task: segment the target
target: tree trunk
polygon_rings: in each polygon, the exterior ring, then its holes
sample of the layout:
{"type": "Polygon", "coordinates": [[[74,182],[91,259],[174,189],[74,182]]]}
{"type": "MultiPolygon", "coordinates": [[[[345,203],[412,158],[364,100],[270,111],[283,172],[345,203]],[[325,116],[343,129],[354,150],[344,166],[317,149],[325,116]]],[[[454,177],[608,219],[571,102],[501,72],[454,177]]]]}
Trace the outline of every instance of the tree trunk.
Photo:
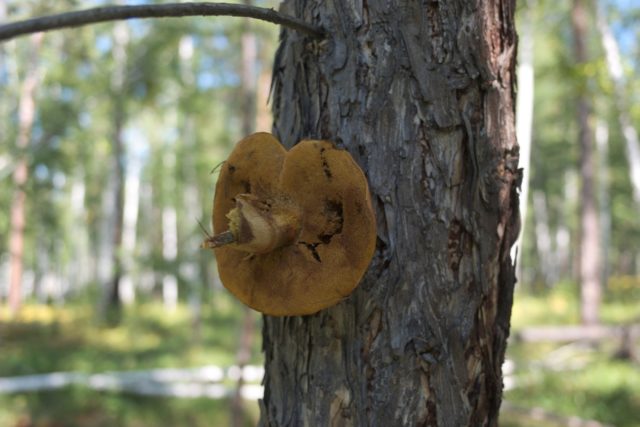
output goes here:
{"type": "Polygon", "coordinates": [[[38,57],[43,34],[38,32],[31,37],[31,53],[25,76],[21,86],[18,110],[18,132],[16,142],[18,156],[13,175],[14,190],[11,204],[10,221],[10,239],[9,243],[10,263],[9,294],[8,299],[11,316],[16,316],[21,306],[22,294],[22,281],[24,250],[24,232],[26,221],[26,203],[27,195],[25,189],[28,177],[28,170],[27,149],[30,143],[35,114],[35,91],[39,80],[38,75],[38,57]]]}
{"type": "Polygon", "coordinates": [[[134,304],[136,291],[135,286],[136,278],[132,275],[133,263],[132,258],[134,257],[136,248],[138,216],[140,199],[140,178],[142,166],[142,162],[139,158],[139,154],[130,153],[128,163],[128,169],[125,174],[123,202],[121,251],[124,256],[121,260],[123,273],[119,286],[119,298],[124,304],[129,305],[134,304]]]}
{"type": "Polygon", "coordinates": [[[609,142],[608,127],[605,121],[599,119],[596,124],[595,133],[596,146],[598,155],[598,197],[600,237],[600,246],[602,250],[601,258],[602,260],[600,281],[603,287],[607,286],[611,266],[609,260],[611,239],[612,219],[612,213],[611,200],[609,194],[610,190],[609,165],[608,161],[609,153],[609,142]]]}
{"type": "Polygon", "coordinates": [[[539,265],[539,271],[545,287],[552,286],[558,278],[556,272],[555,264],[556,256],[553,252],[552,241],[547,210],[546,194],[542,191],[538,190],[533,192],[532,196],[535,228],[535,235],[537,254],[539,265]]]}
{"type": "MultiPolygon", "coordinates": [[[[601,274],[599,246],[599,222],[594,185],[595,177],[595,160],[593,152],[593,137],[590,125],[591,107],[587,93],[585,80],[579,86],[577,96],[578,141],[580,153],[579,164],[581,181],[580,208],[580,232],[579,277],[581,300],[581,315],[582,323],[588,325],[597,324],[599,320],[599,309],[601,298],[601,291],[600,280],[601,274]]],[[[574,0],[571,13],[574,42],[574,56],[578,66],[585,64],[589,60],[586,48],[586,39],[589,26],[586,6],[583,0],[574,0]]]]}
{"type": "MultiPolygon", "coordinates": [[[[241,50],[242,56],[240,97],[243,101],[241,116],[242,122],[241,127],[242,135],[249,135],[255,131],[257,111],[256,102],[257,72],[257,38],[251,27],[250,21],[245,18],[241,40],[241,50]]],[[[240,427],[246,424],[246,418],[242,392],[244,385],[244,376],[241,371],[250,362],[252,338],[254,334],[255,312],[244,306],[242,324],[236,351],[236,364],[241,372],[236,383],[231,406],[231,427],[240,427]]],[[[252,6],[253,0],[244,0],[243,4],[252,6]]]]}
{"type": "Polygon", "coordinates": [[[326,28],[328,39],[316,42],[284,29],[274,68],[273,101],[276,135],[289,147],[304,137],[329,139],[348,150],[367,173],[377,215],[378,233],[377,250],[367,273],[354,293],[338,305],[311,316],[277,318],[265,316],[263,334],[266,365],[264,398],[261,402],[261,424],[270,426],[383,425],[437,425],[441,426],[496,425],[503,388],[501,370],[508,333],[515,276],[509,252],[519,230],[518,201],[518,152],[514,122],[515,34],[513,24],[514,1],[438,2],[389,1],[345,2],[312,0],[284,1],[285,12],[326,28]]]}
{"type": "Polygon", "coordinates": [[[640,206],[640,144],[637,132],[632,123],[629,113],[629,99],[625,87],[625,82],[618,44],[607,22],[604,9],[601,1],[597,8],[597,24],[600,32],[602,45],[605,51],[608,70],[613,83],[619,123],[626,143],[626,148],[629,165],[630,178],[633,190],[634,201],[640,206]]]}
{"type": "Polygon", "coordinates": [[[531,151],[534,109],[534,24],[534,14],[535,0],[525,0],[524,5],[523,18],[519,33],[519,45],[517,73],[518,89],[516,103],[516,132],[520,153],[519,165],[522,170],[522,180],[519,209],[522,220],[522,228],[514,248],[518,253],[511,256],[516,258],[518,277],[522,278],[523,268],[522,264],[523,248],[522,241],[526,227],[530,170],[530,155],[531,151]]]}
{"type": "MultiPolygon", "coordinates": [[[[173,196],[169,196],[165,201],[165,205],[162,209],[162,252],[165,270],[162,280],[162,291],[164,307],[167,312],[172,312],[177,309],[179,288],[178,290],[178,280],[174,272],[174,268],[178,253],[178,229],[177,212],[174,202],[173,196]]],[[[167,152],[165,155],[164,169],[172,172],[175,168],[175,146],[166,147],[167,152]]],[[[175,190],[175,182],[171,174],[166,174],[168,175],[163,181],[170,188],[165,194],[172,195],[175,190]]]]}
{"type": "MultiPolygon", "coordinates": [[[[103,214],[105,215],[103,228],[105,232],[100,238],[109,239],[109,243],[103,243],[105,251],[101,256],[101,262],[107,265],[100,268],[105,271],[103,279],[99,315],[101,319],[105,319],[110,310],[120,308],[120,284],[123,274],[123,267],[121,258],[124,214],[124,198],[125,172],[124,156],[125,152],[124,141],[124,128],[126,119],[125,102],[125,85],[127,69],[127,53],[126,49],[129,39],[129,31],[126,22],[119,22],[114,25],[113,42],[114,70],[111,82],[111,94],[113,101],[111,146],[112,150],[109,169],[107,173],[109,182],[105,189],[103,214]]],[[[117,321],[119,316],[115,316],[112,320],[117,321]]]]}
{"type": "Polygon", "coordinates": [[[73,174],[71,180],[71,187],[69,195],[70,219],[69,217],[70,224],[68,229],[73,230],[74,235],[70,246],[71,258],[68,264],[68,273],[66,278],[70,283],[70,287],[76,292],[88,285],[92,279],[90,267],[93,261],[91,256],[90,235],[87,218],[87,211],[85,200],[87,177],[83,166],[79,166],[73,174]]]}

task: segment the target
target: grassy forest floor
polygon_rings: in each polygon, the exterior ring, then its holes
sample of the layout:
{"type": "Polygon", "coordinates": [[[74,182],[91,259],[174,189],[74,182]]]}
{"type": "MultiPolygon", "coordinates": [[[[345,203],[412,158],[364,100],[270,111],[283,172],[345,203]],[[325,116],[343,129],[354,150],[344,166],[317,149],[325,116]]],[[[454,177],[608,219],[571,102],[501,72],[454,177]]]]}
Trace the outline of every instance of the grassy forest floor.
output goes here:
{"type": "MultiPolygon", "coordinates": [[[[505,392],[505,400],[519,408],[538,408],[550,414],[557,415],[558,421],[527,420],[525,413],[507,410],[503,411],[501,426],[513,427],[569,425],[569,417],[577,417],[619,427],[640,427],[640,361],[622,360],[616,358],[615,353],[620,347],[619,339],[614,338],[594,344],[578,343],[548,343],[542,342],[524,343],[511,340],[506,355],[516,366],[512,378],[516,386],[505,392]]],[[[564,283],[556,286],[553,290],[538,294],[517,292],[512,315],[512,335],[529,326],[559,325],[579,325],[579,313],[578,296],[575,284],[564,283]]],[[[640,323],[640,290],[635,282],[631,287],[628,279],[612,282],[614,287],[609,289],[601,310],[602,324],[611,325],[640,323]]],[[[640,342],[635,342],[636,355],[640,355],[640,342]]]]}
{"type": "MultiPolygon", "coordinates": [[[[215,365],[226,367],[234,364],[244,311],[239,305],[224,293],[219,293],[214,303],[203,305],[200,324],[195,323],[187,307],[183,305],[169,315],[160,303],[148,303],[123,310],[118,326],[98,326],[89,304],[59,307],[28,305],[24,307],[18,320],[7,323],[6,315],[0,326],[0,377],[74,371],[88,373],[166,368],[183,368],[215,365]]],[[[110,427],[114,426],[137,427],[224,426],[229,424],[231,402],[227,399],[213,400],[205,398],[177,398],[146,396],[123,393],[92,391],[80,385],[57,390],[0,395],[0,426],[15,427],[110,427]]],[[[254,315],[256,322],[250,364],[261,364],[259,316],[254,315]]],[[[256,402],[245,402],[246,426],[253,426],[257,423],[258,410],[256,402]]]]}
{"type": "MultiPolygon", "coordinates": [[[[229,366],[234,364],[244,310],[222,292],[212,304],[203,305],[200,325],[194,322],[186,306],[181,306],[172,314],[167,314],[160,303],[148,303],[123,311],[118,326],[98,327],[89,304],[68,304],[63,307],[26,305],[18,320],[8,321],[5,312],[0,319],[0,377],[67,371],[91,373],[162,368],[197,367],[207,365],[229,366]]],[[[501,426],[550,426],[563,425],[562,417],[576,416],[622,427],[640,426],[640,364],[612,357],[619,343],[612,339],[595,346],[537,343],[510,343],[507,357],[515,366],[514,374],[509,374],[515,386],[504,394],[509,406],[503,413],[501,426]],[[542,421],[514,408],[538,408],[558,416],[558,420],[542,421]]],[[[124,393],[92,391],[79,385],[58,390],[0,395],[0,425],[9,427],[106,426],[144,427],[181,426],[229,426],[230,405],[229,399],[213,400],[203,398],[187,399],[140,396],[124,393]]],[[[574,324],[578,322],[577,295],[566,284],[539,295],[517,293],[513,314],[513,331],[530,326],[574,324]]],[[[606,301],[602,309],[603,323],[638,322],[640,311],[637,295],[620,295],[606,301]]],[[[255,316],[255,323],[251,364],[261,364],[259,316],[255,316]]],[[[245,405],[245,425],[255,425],[259,414],[256,402],[248,401],[245,405]]]]}

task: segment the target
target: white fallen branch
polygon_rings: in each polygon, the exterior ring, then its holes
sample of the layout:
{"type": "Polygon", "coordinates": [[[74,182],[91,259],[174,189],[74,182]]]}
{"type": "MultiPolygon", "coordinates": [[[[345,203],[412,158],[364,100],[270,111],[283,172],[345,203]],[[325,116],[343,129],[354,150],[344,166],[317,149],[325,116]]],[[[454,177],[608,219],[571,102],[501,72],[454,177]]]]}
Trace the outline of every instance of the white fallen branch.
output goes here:
{"type": "Polygon", "coordinates": [[[216,366],[207,366],[198,368],[180,369],[159,369],[135,371],[108,372],[93,374],[89,374],[74,372],[63,372],[0,378],[0,393],[10,393],[29,392],[58,389],[74,385],[84,386],[94,390],[124,392],[144,395],[186,398],[197,398],[202,397],[218,399],[230,396],[235,390],[233,386],[224,384],[224,380],[235,381],[241,376],[246,384],[242,387],[240,392],[243,398],[254,400],[262,397],[263,389],[259,384],[249,384],[259,382],[264,374],[264,367],[248,365],[242,368],[232,366],[226,369],[216,366]]]}
{"type": "Polygon", "coordinates": [[[514,339],[518,341],[531,342],[559,342],[582,341],[599,341],[607,339],[620,339],[629,334],[634,337],[640,336],[640,324],[630,324],[632,325],[609,326],[602,325],[590,326],[583,326],[579,325],[571,326],[552,326],[530,327],[514,332],[514,339]]]}

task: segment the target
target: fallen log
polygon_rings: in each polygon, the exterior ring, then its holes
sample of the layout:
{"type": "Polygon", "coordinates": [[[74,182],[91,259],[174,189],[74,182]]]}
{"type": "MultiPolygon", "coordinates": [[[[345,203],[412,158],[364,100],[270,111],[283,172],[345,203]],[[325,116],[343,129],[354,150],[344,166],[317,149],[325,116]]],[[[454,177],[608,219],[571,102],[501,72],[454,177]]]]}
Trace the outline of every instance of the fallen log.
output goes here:
{"type": "MultiPolygon", "coordinates": [[[[0,394],[53,390],[71,386],[83,386],[95,390],[121,392],[136,394],[188,398],[206,397],[215,399],[232,396],[233,388],[223,383],[227,380],[236,381],[241,377],[245,383],[252,383],[259,382],[264,374],[264,369],[259,366],[248,365],[241,368],[237,366],[232,366],[226,369],[215,366],[208,366],[196,368],[174,369],[156,369],[141,371],[116,371],[92,374],[76,372],[60,372],[0,378],[0,394]]],[[[245,399],[255,400],[262,397],[262,386],[255,384],[244,384],[240,391],[241,396],[245,399]]]]}
{"type": "Polygon", "coordinates": [[[513,337],[516,341],[527,342],[558,342],[581,341],[600,341],[608,339],[625,339],[637,340],[640,335],[640,323],[635,324],[619,325],[598,325],[588,326],[578,325],[548,326],[528,327],[514,332],[513,337]]]}

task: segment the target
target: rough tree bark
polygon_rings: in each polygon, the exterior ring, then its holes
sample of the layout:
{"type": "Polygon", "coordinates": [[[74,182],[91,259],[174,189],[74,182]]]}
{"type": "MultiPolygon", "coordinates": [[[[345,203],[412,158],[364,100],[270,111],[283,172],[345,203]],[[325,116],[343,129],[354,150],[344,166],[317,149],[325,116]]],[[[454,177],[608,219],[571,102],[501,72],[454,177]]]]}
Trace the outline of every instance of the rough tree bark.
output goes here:
{"type": "MultiPolygon", "coordinates": [[[[577,118],[578,127],[579,163],[581,183],[580,198],[580,224],[579,275],[581,302],[581,319],[583,324],[590,325],[599,323],[599,310],[601,299],[601,267],[598,211],[595,190],[595,163],[592,130],[590,124],[591,106],[587,92],[585,79],[579,86],[576,96],[577,118]]],[[[587,32],[589,27],[587,6],[584,0],[574,0],[572,5],[571,18],[574,42],[574,55],[577,66],[583,66],[588,60],[588,53],[586,47],[587,32]]]]}
{"type": "Polygon", "coordinates": [[[289,148],[302,137],[327,138],[348,150],[367,173],[378,222],[377,252],[357,291],[339,305],[311,316],[278,318],[265,316],[263,333],[266,362],[265,394],[261,404],[261,425],[277,426],[376,425],[437,425],[441,426],[496,425],[502,393],[501,369],[508,333],[515,276],[509,251],[518,233],[518,151],[514,125],[515,33],[513,24],[514,0],[454,0],[446,2],[383,1],[351,2],[311,0],[286,0],[283,6],[288,13],[325,28],[330,37],[320,43],[290,31],[283,31],[275,65],[273,86],[274,132],[289,148]]]}

